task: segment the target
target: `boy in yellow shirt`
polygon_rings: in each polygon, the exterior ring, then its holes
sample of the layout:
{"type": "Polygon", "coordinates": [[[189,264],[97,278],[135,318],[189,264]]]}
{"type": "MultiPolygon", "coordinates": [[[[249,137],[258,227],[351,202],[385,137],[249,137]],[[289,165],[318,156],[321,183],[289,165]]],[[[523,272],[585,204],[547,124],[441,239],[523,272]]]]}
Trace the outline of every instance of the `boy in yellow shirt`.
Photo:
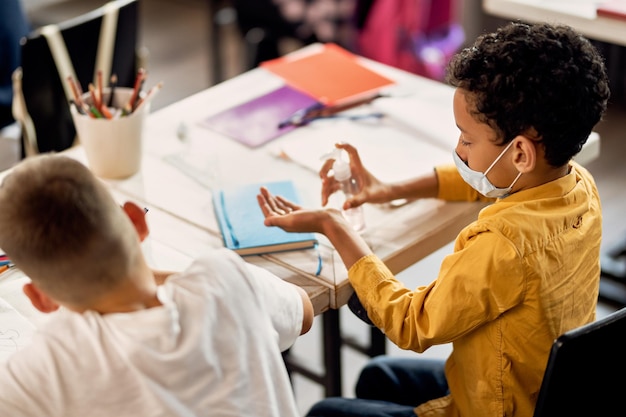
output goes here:
{"type": "MultiPolygon", "coordinates": [[[[277,226],[289,231],[310,231],[325,234],[336,248],[349,271],[349,279],[370,320],[401,348],[422,352],[435,344],[453,343],[453,351],[446,361],[376,357],[365,367],[356,386],[356,398],[328,398],[312,406],[308,416],[532,416],[552,342],[560,334],[594,320],[600,273],[601,207],[595,182],[589,172],[572,161],[605,111],[610,93],[603,59],[588,40],[564,25],[510,23],[494,33],[481,35],[474,44],[454,57],[448,68],[448,81],[456,88],[453,101],[454,117],[461,134],[453,156],[455,165],[436,168],[431,175],[396,183],[382,183],[362,165],[357,150],[348,144],[337,144],[349,154],[351,167],[362,191],[346,201],[344,209],[367,203],[382,203],[402,198],[441,198],[449,201],[491,199],[494,203],[482,210],[477,220],[462,230],[455,241],[454,252],[443,260],[438,276],[429,285],[411,290],[398,281],[336,209],[307,210],[262,189],[258,199],[268,226],[277,226]]],[[[321,169],[323,205],[339,186],[330,173],[330,160],[321,169]]]]}

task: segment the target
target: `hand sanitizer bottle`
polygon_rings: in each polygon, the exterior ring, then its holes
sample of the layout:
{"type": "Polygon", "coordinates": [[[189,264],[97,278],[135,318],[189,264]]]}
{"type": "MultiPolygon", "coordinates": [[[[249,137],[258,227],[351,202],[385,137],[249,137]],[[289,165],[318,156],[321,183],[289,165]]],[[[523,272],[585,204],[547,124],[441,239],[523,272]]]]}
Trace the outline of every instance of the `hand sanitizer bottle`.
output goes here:
{"type": "MultiPolygon", "coordinates": [[[[326,155],[324,159],[331,158],[335,160],[333,164],[333,170],[335,179],[341,184],[341,189],[344,194],[346,199],[359,192],[357,181],[352,176],[349,163],[343,160],[341,156],[342,150],[338,149],[334,149],[330,154],[326,155]]],[[[362,232],[365,228],[365,222],[363,208],[364,207],[360,206],[344,210],[342,208],[342,214],[351,225],[355,231],[362,232]]]]}

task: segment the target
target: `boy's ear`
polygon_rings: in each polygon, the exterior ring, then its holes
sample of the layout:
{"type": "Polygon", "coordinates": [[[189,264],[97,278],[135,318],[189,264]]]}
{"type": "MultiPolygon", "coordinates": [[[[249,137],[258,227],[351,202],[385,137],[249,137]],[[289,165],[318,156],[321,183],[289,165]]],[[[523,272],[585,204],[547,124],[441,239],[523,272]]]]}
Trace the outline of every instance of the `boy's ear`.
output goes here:
{"type": "Polygon", "coordinates": [[[513,146],[513,162],[517,171],[523,173],[527,173],[533,171],[537,163],[537,150],[535,141],[525,136],[520,135],[513,139],[515,142],[513,146]]]}
{"type": "Polygon", "coordinates": [[[143,241],[147,237],[149,233],[149,229],[145,217],[145,210],[137,205],[131,202],[127,202],[123,204],[123,209],[126,213],[130,219],[134,226],[138,234],[140,241],[143,241]]]}
{"type": "Polygon", "coordinates": [[[34,283],[28,283],[23,286],[23,291],[30,300],[33,306],[38,310],[44,313],[50,313],[55,311],[59,308],[59,304],[58,304],[38,288],[34,283]]]}

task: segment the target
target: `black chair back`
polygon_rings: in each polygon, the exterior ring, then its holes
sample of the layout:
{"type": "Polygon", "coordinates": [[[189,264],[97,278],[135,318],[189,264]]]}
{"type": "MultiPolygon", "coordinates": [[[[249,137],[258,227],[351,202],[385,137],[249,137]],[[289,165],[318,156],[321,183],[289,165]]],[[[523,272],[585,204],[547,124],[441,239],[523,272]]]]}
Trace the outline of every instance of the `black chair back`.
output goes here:
{"type": "MultiPolygon", "coordinates": [[[[45,37],[38,29],[22,40],[22,88],[26,109],[33,123],[39,152],[61,151],[69,147],[74,143],[76,132],[70,113],[68,100],[53,57],[45,37]]],[[[57,25],[63,38],[77,78],[84,90],[93,80],[101,26],[104,13],[104,6],[88,13],[57,25]]],[[[133,87],[138,64],[138,38],[139,4],[138,0],[117,0],[112,3],[119,5],[118,17],[111,70],[111,74],[117,74],[119,86],[133,87]]]]}
{"type": "Polygon", "coordinates": [[[626,334],[626,307],[598,320],[563,334],[553,344],[539,394],[534,417],[574,416],[578,415],[597,416],[626,416],[626,402],[623,397],[626,393],[626,385],[622,379],[626,377],[626,343],[623,338],[626,334]]]}

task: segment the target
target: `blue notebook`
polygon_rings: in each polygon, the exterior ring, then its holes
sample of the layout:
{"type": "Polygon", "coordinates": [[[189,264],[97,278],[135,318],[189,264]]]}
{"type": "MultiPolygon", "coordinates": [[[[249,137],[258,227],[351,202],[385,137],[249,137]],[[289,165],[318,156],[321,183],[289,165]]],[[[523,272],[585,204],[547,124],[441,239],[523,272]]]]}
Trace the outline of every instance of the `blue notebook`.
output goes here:
{"type": "Polygon", "coordinates": [[[222,234],[225,246],[243,256],[248,255],[256,255],[282,251],[312,248],[318,243],[314,233],[288,233],[277,227],[268,227],[264,225],[264,216],[259,206],[256,198],[261,186],[265,186],[271,192],[276,195],[280,195],[296,203],[301,203],[293,182],[288,180],[284,181],[243,185],[214,190],[212,195],[214,209],[222,234]]]}

